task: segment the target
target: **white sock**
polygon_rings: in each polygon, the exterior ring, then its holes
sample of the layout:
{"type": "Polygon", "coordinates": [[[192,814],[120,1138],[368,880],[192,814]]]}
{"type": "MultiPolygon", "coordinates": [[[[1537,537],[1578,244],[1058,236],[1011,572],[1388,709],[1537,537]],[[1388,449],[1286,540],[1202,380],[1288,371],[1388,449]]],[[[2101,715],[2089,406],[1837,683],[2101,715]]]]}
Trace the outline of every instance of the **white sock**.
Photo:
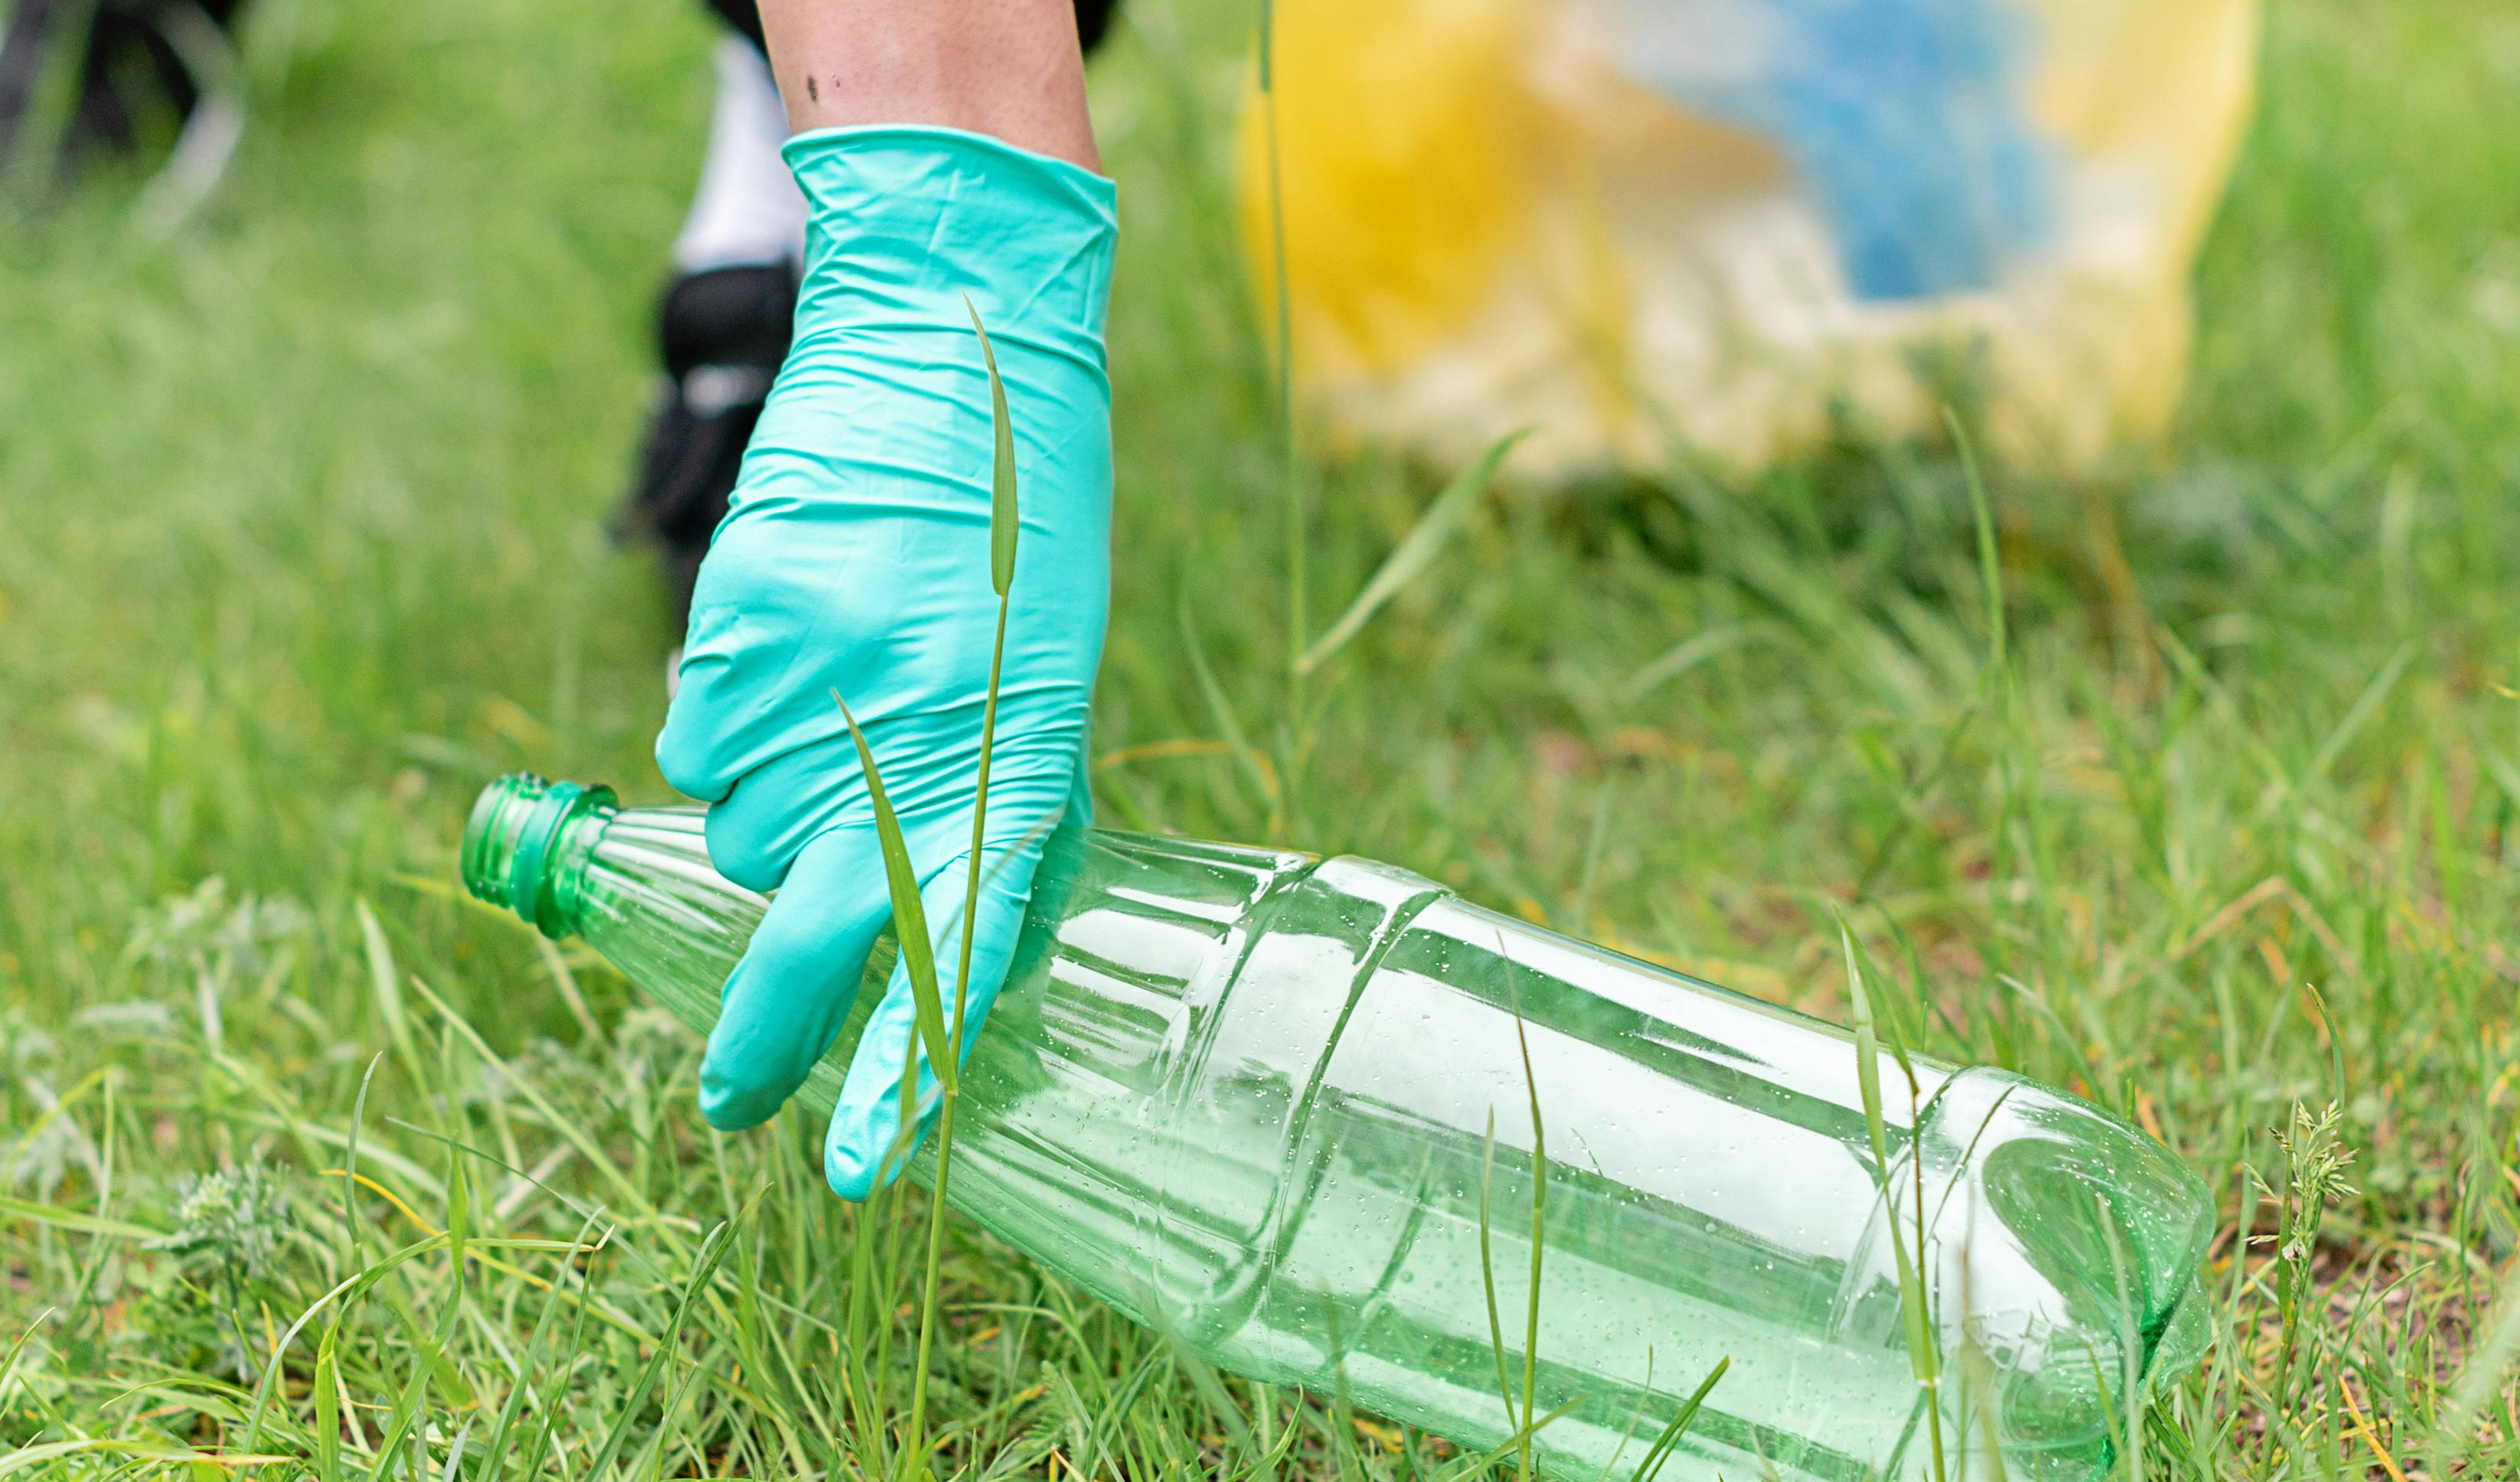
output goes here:
{"type": "Polygon", "coordinates": [[[689,213],[673,247],[673,263],[685,274],[720,267],[802,260],[806,206],[779,152],[788,135],[788,119],[765,57],[747,39],[730,35],[719,40],[713,58],[717,83],[705,157],[689,213]]]}

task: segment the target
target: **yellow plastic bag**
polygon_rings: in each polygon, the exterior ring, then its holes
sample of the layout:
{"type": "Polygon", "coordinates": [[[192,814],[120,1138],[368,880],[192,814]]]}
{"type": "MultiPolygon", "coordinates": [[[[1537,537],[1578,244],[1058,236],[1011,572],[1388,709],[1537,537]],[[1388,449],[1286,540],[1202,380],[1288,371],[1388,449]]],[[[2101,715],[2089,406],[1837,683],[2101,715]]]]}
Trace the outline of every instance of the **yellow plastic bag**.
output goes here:
{"type": "MultiPolygon", "coordinates": [[[[1306,402],[1338,433],[1375,437],[1457,463],[1515,426],[1536,428],[1516,468],[1542,477],[1658,466],[1681,447],[1754,466],[1813,443],[1840,410],[1893,436],[1934,425],[1953,351],[1974,364],[1994,438],[2010,454],[2068,471],[2165,427],[2182,387],[2190,337],[2189,270],[2247,115],[2252,87],[2258,0],[1277,0],[1274,99],[1297,379],[1306,402]]],[[[1275,304],[1268,159],[1270,113],[1254,83],[1239,139],[1242,221],[1263,303],[1275,304]]]]}

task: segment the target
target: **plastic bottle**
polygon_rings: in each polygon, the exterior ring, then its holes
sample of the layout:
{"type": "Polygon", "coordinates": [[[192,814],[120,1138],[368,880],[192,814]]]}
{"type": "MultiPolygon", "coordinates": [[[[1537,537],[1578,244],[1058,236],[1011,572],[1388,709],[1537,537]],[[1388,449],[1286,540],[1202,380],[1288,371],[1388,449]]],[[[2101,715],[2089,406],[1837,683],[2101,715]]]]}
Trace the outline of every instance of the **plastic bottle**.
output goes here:
{"type": "MultiPolygon", "coordinates": [[[[1867,1133],[1853,1039],[1835,1027],[1473,907],[1422,876],[1363,860],[1096,831],[1052,841],[1007,987],[968,1058],[953,1185],[957,1209],[1045,1267],[1226,1370],[1330,1394],[1475,1450],[1509,1438],[1487,1290],[1492,1277],[1505,1373],[1520,1395],[1536,1171],[1546,1169],[1536,1402],[1540,1466],[1559,1478],[1626,1475],[1719,1359],[1731,1364],[1659,1475],[1677,1482],[1772,1475],[1793,1482],[1933,1478],[1936,1429],[1948,1478],[1996,1476],[1989,1438],[2000,1437],[2005,1477],[2039,1482],[2101,1478],[2142,1397],[2194,1363],[2205,1333],[2195,1276],[2213,1222],[2207,1190],[2165,1147],[2082,1101],[2004,1072],[1916,1062],[1917,1094],[1886,1056],[1879,1065],[1891,1164],[1885,1177],[1867,1133]],[[1918,1384],[1906,1332],[1893,1221],[1913,1253],[1922,1193],[1921,1276],[1942,1356],[1939,1391],[1918,1384]]],[[[675,1014],[701,1031],[764,903],[709,869],[699,808],[616,808],[611,792],[516,775],[485,789],[465,832],[465,884],[555,936],[580,935],[675,1014]]],[[[828,1107],[858,1024],[855,1018],[803,1095],[828,1107]]],[[[890,955],[879,952],[858,1009],[870,1009],[890,955]]]]}

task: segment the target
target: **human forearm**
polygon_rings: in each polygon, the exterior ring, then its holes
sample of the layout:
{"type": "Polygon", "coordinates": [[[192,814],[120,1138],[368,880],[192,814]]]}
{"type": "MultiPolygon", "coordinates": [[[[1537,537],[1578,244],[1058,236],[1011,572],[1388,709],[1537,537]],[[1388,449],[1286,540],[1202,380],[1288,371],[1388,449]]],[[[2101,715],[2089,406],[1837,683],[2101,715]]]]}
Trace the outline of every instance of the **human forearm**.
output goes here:
{"type": "Polygon", "coordinates": [[[763,0],[761,10],[769,51],[792,127],[799,130],[884,123],[933,124],[966,129],[1091,168],[1100,168],[1086,109],[1082,65],[1072,0],[763,0]]]}

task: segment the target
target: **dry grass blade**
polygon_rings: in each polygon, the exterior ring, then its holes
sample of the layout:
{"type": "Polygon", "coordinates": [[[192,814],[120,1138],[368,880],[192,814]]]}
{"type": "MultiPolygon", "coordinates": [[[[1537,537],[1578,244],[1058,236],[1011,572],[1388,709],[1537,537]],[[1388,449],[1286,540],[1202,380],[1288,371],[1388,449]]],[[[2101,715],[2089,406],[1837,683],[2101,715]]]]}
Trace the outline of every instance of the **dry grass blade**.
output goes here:
{"type": "Polygon", "coordinates": [[[1506,456],[1529,431],[1524,428],[1502,437],[1441,491],[1367,581],[1341,616],[1297,659],[1298,672],[1310,673],[1351,640],[1382,606],[1425,569],[1489,486],[1506,456]]]}

